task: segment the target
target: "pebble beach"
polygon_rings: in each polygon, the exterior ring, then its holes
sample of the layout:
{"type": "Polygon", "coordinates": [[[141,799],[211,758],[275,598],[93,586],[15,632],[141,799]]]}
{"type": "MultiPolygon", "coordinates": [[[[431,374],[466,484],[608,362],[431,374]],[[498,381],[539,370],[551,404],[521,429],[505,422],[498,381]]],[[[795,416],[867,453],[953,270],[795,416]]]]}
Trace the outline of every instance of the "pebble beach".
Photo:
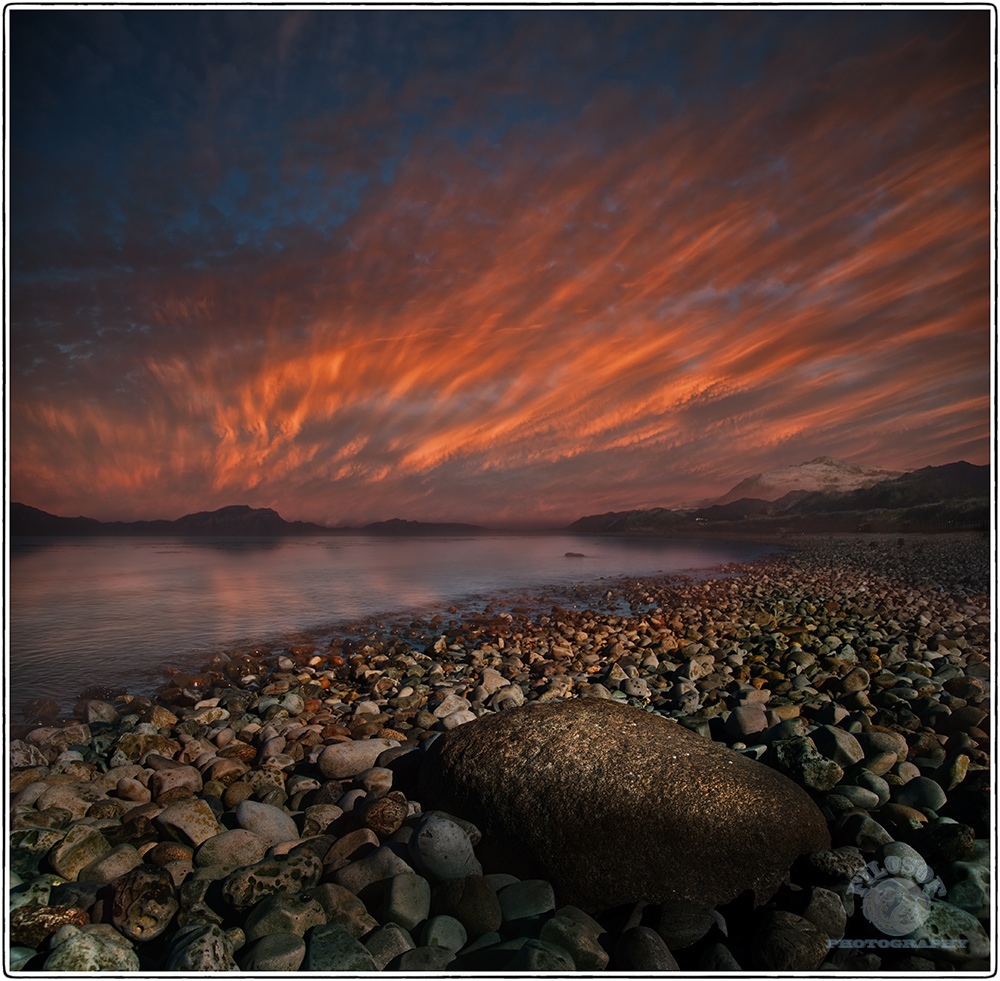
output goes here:
{"type": "MultiPolygon", "coordinates": [[[[480,608],[377,620],[268,648],[218,652],[196,673],[169,670],[155,694],[135,696],[96,685],[81,693],[70,717],[40,696],[9,727],[8,963],[14,971],[215,972],[521,972],[989,971],[993,944],[991,877],[992,618],[990,541],[980,534],[882,536],[862,534],[782,540],[775,555],[703,574],[603,581],[597,586],[500,597],[480,608]],[[424,798],[421,770],[454,732],[491,716],[577,699],[600,699],[674,722],[704,740],[781,774],[807,794],[826,824],[830,845],[795,857],[766,901],[642,897],[582,909],[548,878],[507,867],[474,821],[424,798]]],[[[611,849],[642,849],[607,827],[593,829],[611,849]]],[[[725,867],[725,852],[707,857],[709,867],[725,867]]]]}

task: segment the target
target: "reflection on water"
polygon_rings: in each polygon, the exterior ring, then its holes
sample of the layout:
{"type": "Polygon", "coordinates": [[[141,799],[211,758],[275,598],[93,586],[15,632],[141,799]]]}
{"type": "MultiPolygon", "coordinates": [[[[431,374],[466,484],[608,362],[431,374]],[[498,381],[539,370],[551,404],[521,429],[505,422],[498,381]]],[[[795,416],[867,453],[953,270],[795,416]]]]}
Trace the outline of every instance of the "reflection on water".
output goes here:
{"type": "Polygon", "coordinates": [[[306,539],[24,539],[12,544],[10,556],[10,639],[8,682],[14,706],[39,694],[58,699],[68,709],[79,690],[94,683],[124,685],[134,692],[151,691],[166,666],[195,667],[211,653],[252,641],[264,641],[309,628],[404,610],[427,611],[475,596],[490,596],[517,589],[591,582],[606,577],[701,569],[755,557],[764,550],[753,545],[554,536],[492,536],[452,538],[349,537],[306,539]],[[583,557],[566,557],[566,551],[583,553],[583,557]]]}

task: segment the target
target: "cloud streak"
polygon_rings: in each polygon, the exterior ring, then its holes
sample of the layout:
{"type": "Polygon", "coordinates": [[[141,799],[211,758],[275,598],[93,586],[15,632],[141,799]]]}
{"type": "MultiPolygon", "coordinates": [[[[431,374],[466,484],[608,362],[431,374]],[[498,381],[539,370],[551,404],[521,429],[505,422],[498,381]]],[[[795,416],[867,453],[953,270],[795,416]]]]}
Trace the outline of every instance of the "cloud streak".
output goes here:
{"type": "MultiPolygon", "coordinates": [[[[344,18],[313,13],[255,33],[243,18],[210,19],[194,64],[166,59],[141,18],[106,32],[112,74],[93,67],[94,90],[114,90],[116,76],[160,56],[159,111],[170,116],[123,145],[117,174],[101,159],[74,175],[29,130],[27,109],[14,117],[15,170],[38,169],[14,202],[12,283],[11,496],[54,511],[106,517],[168,516],[238,501],[277,508],[286,516],[339,523],[393,517],[490,521],[559,521],[610,508],[663,504],[723,491],[747,474],[826,453],[898,469],[988,457],[990,327],[988,17],[917,19],[881,33],[864,49],[812,40],[811,22],[757,21],[760,60],[727,81],[614,69],[627,50],[647,56],[670,32],[672,14],[605,20],[619,31],[603,49],[590,18],[557,35],[550,17],[344,18]],[[303,83],[360,50],[375,52],[362,82],[340,73],[328,99],[287,110],[303,83]],[[481,53],[481,68],[470,69],[461,45],[481,53]],[[45,193],[61,178],[66,190],[46,203],[45,193]],[[309,42],[315,24],[330,47],[309,42]],[[547,49],[560,70],[540,66],[547,49]],[[249,76],[265,49],[261,78],[249,76]]],[[[734,35],[732,21],[717,17],[686,24],[706,58],[734,35]]]]}

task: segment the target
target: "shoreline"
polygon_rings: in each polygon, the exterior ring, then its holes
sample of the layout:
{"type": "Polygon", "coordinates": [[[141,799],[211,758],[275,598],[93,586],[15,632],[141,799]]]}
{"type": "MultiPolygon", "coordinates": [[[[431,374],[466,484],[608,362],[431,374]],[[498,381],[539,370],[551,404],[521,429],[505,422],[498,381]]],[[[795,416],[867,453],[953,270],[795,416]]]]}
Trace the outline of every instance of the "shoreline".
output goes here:
{"type": "MultiPolygon", "coordinates": [[[[107,943],[108,969],[191,969],[201,937],[212,936],[217,963],[192,969],[352,970],[320,953],[321,922],[276,942],[287,927],[249,937],[241,914],[212,891],[236,874],[234,865],[203,860],[205,841],[238,833],[261,836],[239,817],[244,800],[264,809],[284,830],[259,858],[309,854],[317,878],[303,902],[319,903],[327,931],[341,923],[378,969],[433,969],[514,969],[545,970],[542,961],[579,971],[586,955],[538,938],[556,907],[531,926],[505,921],[452,949],[426,941],[427,917],[415,924],[400,950],[381,964],[389,875],[360,887],[352,894],[365,910],[344,918],[328,904],[331,888],[378,853],[404,859],[423,810],[415,777],[426,750],[452,730],[522,704],[558,704],[572,698],[606,699],[676,721],[694,733],[780,772],[803,788],[824,812],[835,847],[870,862],[892,841],[920,853],[947,886],[967,947],[843,947],[843,938],[872,936],[872,925],[850,895],[851,877],[830,880],[812,867],[791,870],[799,891],[780,891],[769,907],[802,920],[808,896],[838,897],[845,923],[835,928],[823,920],[830,946],[819,955],[802,949],[791,969],[890,970],[978,969],[988,955],[989,899],[975,889],[989,869],[991,637],[989,542],[971,535],[822,535],[768,542],[783,550],[743,564],[685,573],[601,580],[586,587],[556,587],[490,601],[478,612],[455,606],[429,617],[370,618],[353,637],[305,638],[282,649],[215,656],[195,675],[177,672],[151,696],[84,699],[67,725],[11,726],[11,838],[15,901],[35,918],[16,925],[17,962],[26,969],[67,970],[65,957],[107,943]],[[169,922],[155,938],[136,937],[102,896],[135,884],[140,872],[175,899],[169,922]],[[381,749],[360,770],[339,777],[318,770],[322,753],[344,744],[381,749]],[[215,830],[204,840],[160,817],[177,805],[205,810],[215,830]],[[391,831],[365,822],[376,799],[402,798],[402,819],[391,831]],[[260,967],[261,950],[278,944],[293,952],[281,967],[260,967]],[[52,908],[73,909],[72,918],[40,928],[38,921],[52,908]],[[66,841],[76,835],[93,849],[71,861],[66,841]],[[368,844],[342,854],[352,835],[368,844]],[[792,743],[813,762],[787,755],[792,743]]],[[[596,912],[576,932],[604,939],[589,953],[609,969],[675,970],[630,947],[629,929],[652,929],[681,970],[776,969],[760,940],[727,908],[728,933],[706,932],[693,943],[679,946],[658,903],[622,918],[620,909],[596,912]]],[[[503,899],[503,869],[485,870],[489,887],[503,899]]]]}

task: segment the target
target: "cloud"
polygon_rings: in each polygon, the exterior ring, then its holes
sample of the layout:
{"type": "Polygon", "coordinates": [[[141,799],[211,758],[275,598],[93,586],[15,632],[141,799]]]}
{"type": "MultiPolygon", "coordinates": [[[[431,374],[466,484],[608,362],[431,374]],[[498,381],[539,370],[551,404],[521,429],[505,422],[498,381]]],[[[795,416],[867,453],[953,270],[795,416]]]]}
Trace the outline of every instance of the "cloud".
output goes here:
{"type": "MultiPolygon", "coordinates": [[[[309,40],[315,25],[340,21],[283,19],[275,36],[227,31],[227,21],[209,18],[207,34],[168,70],[195,99],[180,132],[151,127],[127,141],[116,173],[99,163],[77,174],[47,156],[25,157],[62,185],[63,208],[46,207],[41,188],[30,181],[15,209],[11,407],[12,494],[39,507],[111,517],[168,516],[239,500],[333,523],[390,517],[570,520],[582,513],[718,493],[747,474],[823,452],[899,469],[989,455],[989,168],[987,59],[967,57],[978,20],[943,37],[919,33],[824,58],[795,31],[757,68],[748,48],[724,86],[678,71],[664,78],[616,78],[641,19],[620,21],[620,43],[595,46],[591,29],[557,31],[555,18],[523,19],[520,33],[489,32],[496,19],[446,19],[456,36],[377,20],[391,38],[375,67],[339,84],[333,105],[308,92],[298,113],[278,111],[300,90],[295,59],[336,68],[309,40]],[[283,74],[280,100],[250,69],[257,56],[283,74]],[[468,50],[482,54],[482,70],[470,76],[468,50]],[[540,55],[549,50],[560,70],[545,69],[540,55]],[[28,207],[42,217],[29,233],[28,207]]],[[[347,60],[366,29],[350,17],[336,51],[347,60]]],[[[711,54],[729,35],[719,29],[691,65],[723,63],[711,54]]]]}

